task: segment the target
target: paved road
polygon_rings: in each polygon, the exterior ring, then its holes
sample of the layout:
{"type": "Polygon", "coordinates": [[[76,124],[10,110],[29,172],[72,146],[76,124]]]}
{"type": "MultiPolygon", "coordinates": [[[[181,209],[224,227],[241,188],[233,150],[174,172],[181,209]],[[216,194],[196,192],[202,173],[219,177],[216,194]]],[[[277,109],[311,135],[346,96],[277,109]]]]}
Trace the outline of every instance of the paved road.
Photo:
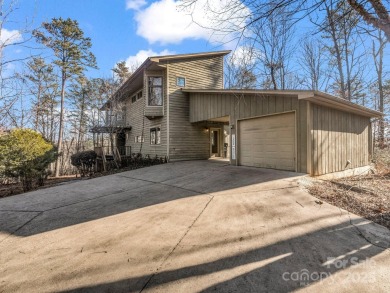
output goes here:
{"type": "Polygon", "coordinates": [[[6,198],[0,200],[0,292],[253,292],[287,292],[296,290],[322,292],[390,292],[390,271],[389,230],[325,203],[321,206],[300,186],[306,179],[297,173],[242,167],[229,166],[223,163],[203,161],[173,163],[126,172],[100,178],[81,181],[6,198]]]}

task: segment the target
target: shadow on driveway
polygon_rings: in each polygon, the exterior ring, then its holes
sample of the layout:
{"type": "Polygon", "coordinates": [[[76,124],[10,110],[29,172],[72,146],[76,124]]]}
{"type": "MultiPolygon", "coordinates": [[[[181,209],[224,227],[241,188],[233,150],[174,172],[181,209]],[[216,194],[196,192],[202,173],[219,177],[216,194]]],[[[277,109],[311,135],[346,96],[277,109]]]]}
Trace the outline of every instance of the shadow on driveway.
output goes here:
{"type": "MultiPolygon", "coordinates": [[[[162,203],[205,194],[230,190],[247,186],[262,184],[263,188],[281,188],[280,183],[274,186],[272,182],[282,179],[293,179],[303,175],[298,173],[254,168],[229,166],[225,163],[205,161],[187,161],[167,164],[130,171],[93,179],[80,181],[10,197],[0,199],[0,231],[19,236],[25,237],[82,223],[162,203]]],[[[285,181],[283,186],[292,186],[292,181],[285,181]]]]}
{"type": "MultiPolygon", "coordinates": [[[[384,290],[386,286],[386,281],[389,276],[389,270],[384,270],[390,265],[388,252],[367,242],[364,238],[357,236],[356,227],[347,222],[341,224],[311,232],[307,234],[261,247],[260,241],[257,248],[230,256],[199,264],[172,269],[162,267],[160,271],[150,275],[139,276],[118,281],[88,286],[62,291],[63,292],[135,292],[156,290],[162,292],[179,292],[189,288],[194,292],[289,292],[318,283],[337,285],[338,289],[358,292],[361,285],[382,284],[384,290]],[[233,272],[227,280],[221,281],[217,278],[212,278],[213,274],[217,273],[228,276],[230,270],[249,266],[245,273],[233,272]],[[387,256],[384,262],[378,263],[369,259],[384,252],[387,256]],[[339,274],[347,269],[347,273],[339,274]]],[[[216,243],[206,248],[218,250],[230,244],[229,240],[222,243],[216,243]]],[[[354,222],[362,228],[367,225],[365,220],[354,222]]],[[[242,244],[251,239],[240,238],[242,244]]],[[[171,258],[177,257],[174,252],[171,258]]],[[[114,268],[105,268],[109,270],[114,268]]]]}

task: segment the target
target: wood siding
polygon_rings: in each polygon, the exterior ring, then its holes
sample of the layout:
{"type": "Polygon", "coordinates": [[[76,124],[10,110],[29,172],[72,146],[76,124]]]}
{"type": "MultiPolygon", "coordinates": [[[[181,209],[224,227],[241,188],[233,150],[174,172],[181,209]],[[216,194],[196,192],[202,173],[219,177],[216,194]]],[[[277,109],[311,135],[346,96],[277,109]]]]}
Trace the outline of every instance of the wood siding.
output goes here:
{"type": "Polygon", "coordinates": [[[320,175],[344,170],[368,165],[370,160],[370,146],[371,142],[370,129],[370,118],[365,117],[350,113],[313,104],[311,108],[312,124],[311,136],[312,170],[311,175],[320,175]],[[346,163],[350,160],[350,164],[346,163]]]}
{"type": "MultiPolygon", "coordinates": [[[[229,93],[222,94],[214,93],[190,93],[190,121],[193,123],[226,116],[230,116],[230,125],[234,125],[231,134],[236,134],[237,121],[243,119],[259,117],[274,114],[295,111],[296,123],[297,159],[297,172],[308,173],[307,164],[307,111],[308,101],[298,100],[298,96],[280,96],[248,94],[239,94],[237,95],[229,93]]],[[[236,160],[231,160],[232,164],[237,164],[236,160]]]]}
{"type": "MultiPolygon", "coordinates": [[[[167,156],[167,125],[165,116],[153,119],[149,119],[144,115],[147,103],[146,97],[147,89],[147,76],[150,75],[156,76],[161,75],[165,81],[166,77],[165,70],[157,71],[149,71],[145,70],[144,75],[143,96],[134,103],[131,100],[133,93],[130,93],[129,98],[126,99],[126,124],[132,127],[131,131],[127,132],[126,146],[131,146],[131,153],[137,153],[141,152],[145,155],[148,154],[151,156],[167,156]],[[161,145],[150,145],[150,128],[159,126],[161,130],[161,145]],[[144,142],[135,142],[135,137],[144,135],[144,142]]],[[[164,85],[164,103],[163,108],[166,113],[166,90],[164,85]]],[[[141,89],[137,89],[134,93],[138,91],[141,89]]]]}
{"type": "Polygon", "coordinates": [[[209,157],[209,134],[202,126],[191,124],[189,120],[189,99],[188,95],[182,92],[180,87],[176,85],[176,77],[184,77],[186,80],[185,88],[192,89],[204,89],[208,88],[223,89],[223,56],[205,56],[185,59],[165,61],[158,64],[162,69],[159,71],[153,70],[144,70],[144,76],[143,97],[134,103],[131,102],[131,97],[134,93],[129,93],[129,98],[126,99],[126,124],[132,126],[132,130],[127,134],[126,145],[131,147],[133,153],[141,152],[144,154],[164,156],[168,155],[171,160],[205,159],[209,157]],[[147,76],[163,76],[163,87],[164,97],[162,110],[158,108],[147,106],[147,76]],[[161,145],[150,145],[150,128],[160,125],[161,131],[161,145]],[[145,140],[143,143],[135,142],[135,137],[143,135],[145,140]],[[169,120],[169,154],[167,150],[168,124],[169,120]],[[154,116],[152,114],[164,116],[151,119],[144,116],[154,116]]]}
{"type": "Polygon", "coordinates": [[[190,123],[189,113],[190,111],[190,104],[188,94],[182,92],[180,87],[176,85],[176,81],[177,77],[184,77],[186,80],[185,89],[205,89],[209,88],[218,89],[223,89],[223,56],[215,57],[208,57],[196,58],[166,63],[165,65],[168,69],[169,75],[169,116],[170,138],[170,152],[169,156],[171,160],[206,159],[210,157],[210,142],[209,133],[205,130],[203,126],[190,123]]]}

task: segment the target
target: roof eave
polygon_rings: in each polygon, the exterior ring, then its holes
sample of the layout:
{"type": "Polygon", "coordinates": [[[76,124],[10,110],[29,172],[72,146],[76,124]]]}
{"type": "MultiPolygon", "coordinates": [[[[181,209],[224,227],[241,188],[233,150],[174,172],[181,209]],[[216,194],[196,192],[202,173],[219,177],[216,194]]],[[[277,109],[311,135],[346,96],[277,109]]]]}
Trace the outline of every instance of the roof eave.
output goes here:
{"type": "Polygon", "coordinates": [[[183,59],[192,58],[202,57],[213,56],[224,56],[232,52],[230,51],[232,50],[222,50],[224,51],[208,52],[199,53],[181,54],[176,55],[158,56],[150,57],[149,59],[154,62],[158,62],[157,63],[162,61],[169,60],[183,59]]]}
{"type": "Polygon", "coordinates": [[[151,58],[147,58],[135,71],[135,72],[124,81],[118,88],[110,98],[111,99],[117,95],[117,93],[121,91],[130,83],[140,74],[142,73],[145,68],[146,68],[152,63],[151,58]]]}
{"type": "Polygon", "coordinates": [[[358,114],[364,116],[374,118],[379,118],[384,116],[384,114],[378,111],[374,110],[368,108],[340,98],[318,91],[314,91],[314,95],[306,95],[297,98],[299,99],[303,99],[317,104],[334,108],[341,110],[347,110],[350,112],[358,114]]]}

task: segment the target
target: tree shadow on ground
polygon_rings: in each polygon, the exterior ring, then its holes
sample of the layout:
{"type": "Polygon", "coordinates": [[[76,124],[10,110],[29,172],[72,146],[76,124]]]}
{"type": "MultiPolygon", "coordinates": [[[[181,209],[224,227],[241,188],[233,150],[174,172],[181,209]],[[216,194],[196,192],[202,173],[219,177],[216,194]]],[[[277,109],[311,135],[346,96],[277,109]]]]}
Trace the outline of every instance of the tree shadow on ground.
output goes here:
{"type": "MultiPolygon", "coordinates": [[[[248,250],[232,255],[190,266],[181,267],[173,269],[164,266],[158,271],[153,274],[127,278],[119,281],[90,285],[61,292],[133,292],[146,291],[155,289],[160,292],[179,292],[185,289],[198,292],[290,292],[324,281],[329,281],[341,289],[345,286],[359,288],[359,283],[366,285],[372,282],[382,282],[385,278],[381,273],[377,273],[380,266],[384,267],[386,264],[377,264],[369,259],[385,251],[384,249],[371,244],[358,234],[357,228],[348,221],[337,225],[317,230],[303,235],[264,246],[259,241],[258,248],[248,250]],[[367,267],[364,271],[356,270],[360,265],[355,265],[359,262],[366,262],[367,267]],[[347,268],[350,278],[344,275],[335,274],[347,268]],[[239,269],[244,266],[253,266],[244,273],[239,269]]],[[[229,241],[215,243],[214,247],[208,245],[207,249],[222,249],[224,245],[229,245],[229,241]]],[[[174,259],[181,253],[175,251],[171,256],[169,263],[177,264],[174,259]]],[[[185,254],[185,247],[178,247],[178,251],[185,254]]],[[[360,226],[372,225],[362,220],[360,226]]],[[[244,239],[243,244],[248,240],[244,239]]],[[[190,252],[187,257],[191,257],[190,252]]]]}
{"type": "Polygon", "coordinates": [[[84,181],[77,182],[2,199],[0,199],[0,231],[19,236],[25,237],[111,216],[130,211],[185,198],[229,190],[233,192],[237,188],[252,186],[256,190],[272,188],[271,183],[276,180],[284,179],[292,181],[302,175],[298,173],[254,168],[229,166],[223,163],[204,161],[188,161],[155,166],[84,181]]]}

